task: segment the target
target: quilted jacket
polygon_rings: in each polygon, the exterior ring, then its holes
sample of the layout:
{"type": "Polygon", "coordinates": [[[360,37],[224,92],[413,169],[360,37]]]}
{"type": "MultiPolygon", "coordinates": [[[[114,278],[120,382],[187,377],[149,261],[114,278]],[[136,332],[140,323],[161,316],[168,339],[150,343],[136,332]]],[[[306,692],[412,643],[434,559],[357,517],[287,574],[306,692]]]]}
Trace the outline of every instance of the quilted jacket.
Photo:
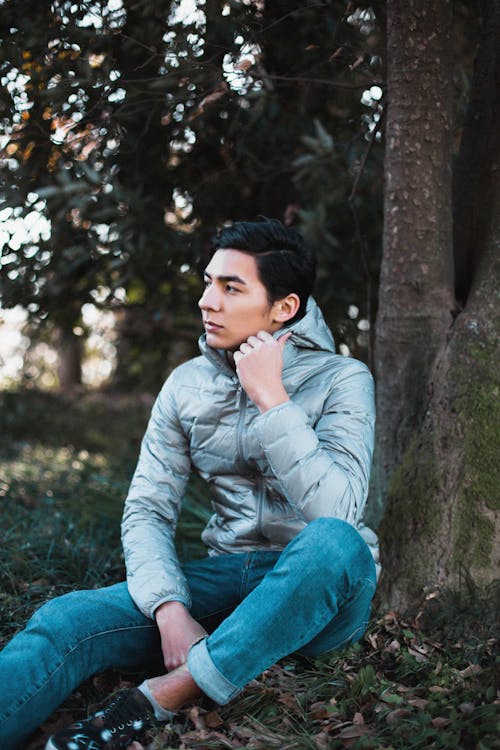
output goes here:
{"type": "Polygon", "coordinates": [[[281,550],[310,521],[321,516],[337,517],[357,526],[378,562],[376,535],[361,523],[368,488],[374,433],[374,398],[372,377],[364,363],[336,354],[333,338],[316,303],[310,298],[304,318],[286,329],[293,330],[283,352],[283,382],[291,400],[262,414],[248,398],[224,352],[207,346],[204,334],[200,339],[201,355],[177,367],[168,378],[155,402],[124,508],[122,534],[129,592],[144,615],[151,617],[162,602],[177,600],[190,607],[190,594],[174,548],[175,528],[189,474],[193,470],[206,480],[214,513],[201,536],[211,555],[259,550],[281,550]]]}

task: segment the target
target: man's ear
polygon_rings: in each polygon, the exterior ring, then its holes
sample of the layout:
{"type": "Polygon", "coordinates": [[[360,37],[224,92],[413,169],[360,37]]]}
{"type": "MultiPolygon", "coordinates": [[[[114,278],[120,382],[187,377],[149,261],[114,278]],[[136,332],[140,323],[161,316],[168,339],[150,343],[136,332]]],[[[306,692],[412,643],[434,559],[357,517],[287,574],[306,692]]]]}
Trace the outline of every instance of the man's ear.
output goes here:
{"type": "Polygon", "coordinates": [[[275,321],[284,324],[295,316],[299,309],[300,305],[300,301],[299,296],[295,293],[290,293],[289,295],[275,302],[273,306],[274,310],[273,316],[275,321]]]}

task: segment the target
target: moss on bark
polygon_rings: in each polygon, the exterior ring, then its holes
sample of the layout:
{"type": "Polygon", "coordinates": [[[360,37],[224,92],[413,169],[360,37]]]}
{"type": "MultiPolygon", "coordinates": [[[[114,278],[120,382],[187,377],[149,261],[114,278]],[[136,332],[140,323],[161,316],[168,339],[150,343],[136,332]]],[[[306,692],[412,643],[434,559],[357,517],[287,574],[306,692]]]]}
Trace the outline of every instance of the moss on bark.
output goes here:
{"type": "Polygon", "coordinates": [[[466,477],[484,501],[487,507],[493,510],[500,510],[500,463],[498,459],[498,447],[500,432],[500,383],[498,377],[498,350],[496,346],[484,344],[473,348],[469,356],[472,366],[468,369],[457,369],[455,375],[460,394],[457,400],[457,409],[460,421],[464,424],[464,469],[466,477]]]}
{"type": "Polygon", "coordinates": [[[386,511],[380,529],[380,535],[383,569],[381,588],[382,597],[392,606],[399,606],[408,597],[414,597],[415,592],[422,592],[428,577],[428,562],[419,545],[414,543],[416,539],[434,537],[439,530],[440,522],[440,512],[436,500],[439,490],[439,482],[432,436],[419,435],[414,437],[404,455],[401,463],[392,476],[388,493],[386,511]],[[397,579],[388,576],[387,571],[398,571],[397,579]]]}
{"type": "Polygon", "coordinates": [[[465,317],[436,366],[433,379],[433,392],[421,430],[413,438],[391,480],[387,501],[387,509],[380,530],[383,564],[386,570],[381,583],[381,595],[385,603],[404,610],[418,601],[426,590],[457,582],[464,571],[480,584],[496,578],[499,554],[497,537],[500,478],[497,458],[500,417],[498,400],[499,386],[496,341],[490,330],[476,330],[473,320],[465,317]]]}
{"type": "Polygon", "coordinates": [[[498,450],[500,425],[499,382],[497,372],[498,353],[496,345],[484,340],[471,348],[468,358],[468,366],[457,367],[451,372],[457,392],[456,406],[457,416],[463,431],[463,464],[454,520],[455,532],[452,555],[453,570],[465,566],[479,578],[483,578],[486,571],[496,565],[495,554],[495,513],[500,507],[500,470],[498,458],[498,450]]]}

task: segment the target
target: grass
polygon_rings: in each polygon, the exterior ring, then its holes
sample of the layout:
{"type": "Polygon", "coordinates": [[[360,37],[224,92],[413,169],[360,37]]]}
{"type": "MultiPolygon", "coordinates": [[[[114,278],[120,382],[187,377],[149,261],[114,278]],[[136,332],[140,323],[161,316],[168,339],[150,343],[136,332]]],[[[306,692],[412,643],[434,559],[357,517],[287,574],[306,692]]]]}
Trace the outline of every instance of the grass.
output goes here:
{"type": "MultiPolygon", "coordinates": [[[[200,704],[182,713],[175,725],[151,738],[150,750],[198,748],[249,748],[253,750],[332,750],[351,746],[354,750],[450,748],[485,750],[500,748],[496,676],[498,587],[479,590],[466,577],[460,590],[429,599],[410,621],[392,612],[374,612],[370,627],[362,642],[340,653],[316,660],[290,658],[270,668],[226,708],[200,704]]],[[[151,404],[151,398],[81,393],[70,398],[32,392],[0,394],[1,469],[0,488],[2,543],[0,550],[0,644],[6,642],[40,603],[60,593],[83,587],[95,587],[124,579],[124,567],[119,541],[119,522],[124,499],[151,404]]],[[[72,721],[118,686],[137,681],[137,676],[110,672],[90,679],[51,717],[29,746],[33,750],[42,747],[42,738],[56,722],[72,721]]],[[[189,488],[179,530],[179,556],[186,558],[202,554],[199,534],[209,514],[202,486],[193,482],[189,488]]]]}

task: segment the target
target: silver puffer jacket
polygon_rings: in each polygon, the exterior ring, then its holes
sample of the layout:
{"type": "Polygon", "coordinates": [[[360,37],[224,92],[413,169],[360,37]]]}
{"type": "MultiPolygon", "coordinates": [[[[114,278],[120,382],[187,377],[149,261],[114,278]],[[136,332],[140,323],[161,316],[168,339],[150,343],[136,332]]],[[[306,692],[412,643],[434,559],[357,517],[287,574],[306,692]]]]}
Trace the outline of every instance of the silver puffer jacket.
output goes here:
{"type": "Polygon", "coordinates": [[[122,526],[122,535],[129,590],[136,604],[146,616],[153,617],[154,610],[165,601],[178,600],[190,607],[190,594],[175,551],[174,535],[188,476],[193,469],[207,481],[214,513],[201,537],[212,555],[257,550],[281,550],[309,521],[322,516],[338,517],[356,526],[369,545],[378,563],[377,536],[360,522],[368,488],[373,442],[374,420],[373,380],[367,368],[359,361],[335,354],[334,340],[316,303],[310,298],[305,318],[289,327],[293,332],[284,349],[283,382],[291,400],[260,414],[243,389],[224,352],[207,347],[204,335],[199,339],[202,355],[176,368],[165,383],[155,403],[142,444],[140,456],[125,505],[122,526]]]}

